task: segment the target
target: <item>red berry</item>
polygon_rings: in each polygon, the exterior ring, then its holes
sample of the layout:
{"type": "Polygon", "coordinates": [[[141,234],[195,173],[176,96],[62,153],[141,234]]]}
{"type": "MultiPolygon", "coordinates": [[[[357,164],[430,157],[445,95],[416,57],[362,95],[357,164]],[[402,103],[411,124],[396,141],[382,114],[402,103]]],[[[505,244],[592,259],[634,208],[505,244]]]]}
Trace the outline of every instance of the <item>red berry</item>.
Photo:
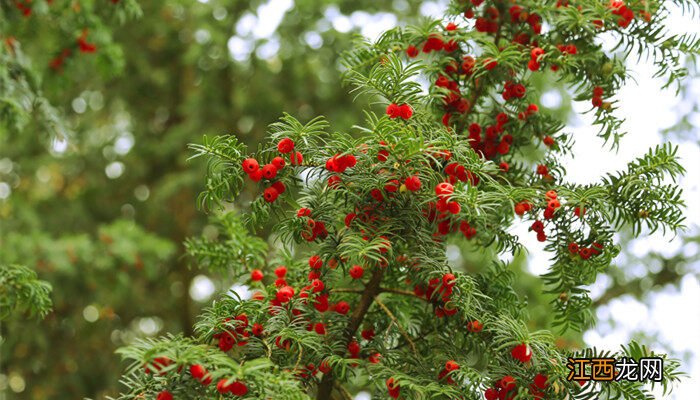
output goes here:
{"type": "Polygon", "coordinates": [[[357,216],[355,213],[350,213],[348,214],[347,214],[344,220],[345,226],[348,227],[350,226],[352,222],[357,216]]]}
{"type": "Polygon", "coordinates": [[[258,269],[254,269],[251,273],[251,280],[254,281],[261,281],[263,278],[263,273],[262,271],[258,269]]]}
{"type": "Polygon", "coordinates": [[[301,152],[292,152],[290,155],[290,164],[293,165],[301,165],[303,162],[303,156],[301,152]]]}
{"type": "Polygon", "coordinates": [[[255,182],[259,182],[263,178],[263,174],[262,170],[258,169],[254,172],[249,174],[249,178],[255,182]]]}
{"type": "Polygon", "coordinates": [[[542,231],[538,232],[537,233],[537,239],[539,242],[543,242],[546,241],[547,238],[545,233],[542,231]]]}
{"type": "Polygon", "coordinates": [[[359,279],[363,277],[364,271],[363,267],[359,265],[355,265],[349,269],[349,275],[354,279],[359,279]]]}
{"type": "Polygon", "coordinates": [[[384,198],[382,193],[381,190],[375,188],[370,191],[370,194],[373,199],[379,202],[383,201],[384,198]]]}
{"type": "Polygon", "coordinates": [[[322,268],[323,264],[322,260],[321,259],[318,255],[313,255],[315,256],[310,257],[308,261],[308,263],[311,269],[313,269],[317,270],[322,268]]]}
{"type": "Polygon", "coordinates": [[[281,288],[277,291],[276,298],[280,303],[285,303],[290,301],[294,295],[294,290],[292,287],[288,286],[285,286],[281,288]]]}
{"type": "Polygon", "coordinates": [[[444,274],[442,278],[442,281],[445,286],[451,287],[455,285],[456,281],[456,276],[451,273],[446,273],[448,274],[444,274]]]}
{"type": "Polygon", "coordinates": [[[459,364],[452,360],[450,360],[446,362],[445,366],[445,370],[446,370],[449,372],[460,369],[459,368],[459,364]]]}
{"type": "Polygon", "coordinates": [[[415,46],[411,45],[406,49],[407,56],[412,58],[416,57],[419,53],[419,51],[415,46]]]}
{"type": "Polygon", "coordinates": [[[264,190],[263,195],[264,199],[268,202],[271,203],[275,201],[278,197],[279,196],[279,192],[273,187],[269,187],[264,190]]]}
{"type": "Polygon", "coordinates": [[[354,340],[348,344],[348,349],[349,353],[353,356],[357,356],[360,352],[361,351],[361,347],[359,343],[356,341],[354,340]]]}
{"type": "Polygon", "coordinates": [[[370,341],[374,338],[375,334],[375,331],[372,329],[365,329],[361,331],[361,335],[365,340],[370,341]]]}
{"type": "Polygon", "coordinates": [[[278,151],[283,154],[289,153],[293,150],[295,145],[293,141],[289,138],[285,138],[281,139],[277,146],[278,151]]]}
{"type": "Polygon", "coordinates": [[[492,70],[497,67],[498,63],[497,61],[492,59],[493,58],[487,58],[483,60],[483,62],[484,68],[487,70],[492,70]]]}
{"type": "Polygon", "coordinates": [[[535,377],[533,382],[536,387],[540,389],[546,389],[548,386],[547,382],[548,378],[547,376],[540,373],[538,373],[535,377]]]}
{"type": "Polygon", "coordinates": [[[348,303],[344,301],[340,301],[334,305],[334,311],[339,312],[337,313],[345,315],[349,312],[350,308],[350,307],[348,303]]]}
{"type": "Polygon", "coordinates": [[[541,55],[545,54],[545,52],[542,48],[536,47],[531,50],[531,58],[537,60],[541,55]]]}
{"type": "Polygon", "coordinates": [[[173,400],[173,396],[169,391],[165,390],[158,393],[156,400],[173,400]]]}
{"type": "Polygon", "coordinates": [[[326,374],[330,372],[331,371],[331,367],[328,361],[324,359],[319,365],[319,371],[320,371],[324,374],[326,374]]]}
{"type": "Polygon", "coordinates": [[[512,357],[524,363],[529,361],[532,357],[532,353],[528,345],[523,343],[515,346],[511,352],[512,357]]]}
{"type": "Polygon", "coordinates": [[[493,388],[489,388],[484,392],[484,396],[486,400],[497,400],[499,395],[497,390],[493,388]]]}
{"type": "Polygon", "coordinates": [[[278,157],[274,157],[271,161],[271,164],[275,166],[275,167],[278,171],[282,169],[286,164],[285,160],[281,157],[277,156],[278,157]]]}
{"type": "Polygon", "coordinates": [[[313,288],[313,292],[316,293],[321,292],[324,288],[325,286],[323,282],[319,279],[313,279],[311,283],[311,284],[313,288]]]}
{"type": "Polygon", "coordinates": [[[399,117],[401,114],[400,108],[397,104],[393,103],[392,103],[387,106],[386,113],[389,117],[393,119],[399,117]]]}
{"type": "Polygon", "coordinates": [[[399,108],[399,115],[402,119],[406,120],[410,119],[413,114],[413,110],[410,105],[406,104],[402,104],[399,108]]]}
{"type": "Polygon", "coordinates": [[[242,166],[244,170],[247,174],[250,174],[256,172],[259,168],[259,164],[257,160],[253,158],[248,158],[243,161],[242,166]]]}
{"type": "Polygon", "coordinates": [[[314,326],[314,330],[317,334],[321,335],[325,335],[326,331],[325,326],[323,323],[316,323],[314,326]]]}
{"type": "Polygon", "coordinates": [[[527,66],[529,70],[534,72],[539,70],[541,66],[540,65],[536,60],[532,59],[530,61],[529,59],[527,66]]]}
{"type": "Polygon", "coordinates": [[[453,185],[449,183],[446,182],[442,182],[435,187],[435,191],[436,195],[440,198],[445,198],[453,193],[454,189],[453,185]]]}
{"type": "Polygon", "coordinates": [[[393,377],[386,379],[386,385],[388,390],[389,396],[395,399],[399,398],[400,392],[400,387],[398,383],[396,383],[393,377]]]}
{"type": "Polygon", "coordinates": [[[414,175],[407,178],[406,178],[405,182],[406,188],[410,191],[416,191],[420,190],[421,186],[421,182],[419,178],[419,177],[414,175]]]}
{"type": "Polygon", "coordinates": [[[263,178],[270,180],[275,178],[277,174],[277,168],[272,164],[268,164],[262,167],[263,178]]]}
{"type": "Polygon", "coordinates": [[[251,329],[251,333],[256,336],[260,336],[263,334],[264,330],[264,326],[258,323],[256,323],[252,325],[251,329]]]}
{"type": "Polygon", "coordinates": [[[199,380],[200,379],[204,377],[204,376],[207,372],[205,368],[202,365],[198,364],[194,364],[190,366],[189,370],[192,377],[199,380]]]}
{"type": "Polygon", "coordinates": [[[248,389],[246,385],[242,382],[238,381],[236,381],[229,385],[229,391],[232,395],[237,396],[243,396],[247,394],[248,393],[248,389]]]}
{"type": "Polygon", "coordinates": [[[474,321],[469,321],[467,324],[467,330],[470,332],[476,333],[480,332],[483,328],[483,324],[480,321],[476,320],[472,320],[474,321]]]}
{"type": "Polygon", "coordinates": [[[546,146],[550,147],[554,145],[555,141],[551,136],[545,136],[544,140],[543,138],[543,142],[546,146]]]}
{"type": "Polygon", "coordinates": [[[580,255],[582,259],[586,260],[590,258],[593,254],[593,253],[590,248],[584,247],[583,247],[579,249],[579,255],[580,255]]]}
{"type": "Polygon", "coordinates": [[[226,383],[228,379],[224,378],[221,378],[217,383],[217,384],[216,388],[219,393],[224,394],[230,392],[231,388],[231,384],[226,385],[226,383]]]}
{"type": "Polygon", "coordinates": [[[284,278],[287,272],[287,270],[286,266],[280,266],[276,268],[274,272],[277,277],[280,278],[284,278]]]}
{"type": "Polygon", "coordinates": [[[541,220],[537,220],[531,225],[530,229],[536,232],[538,232],[543,231],[544,227],[544,225],[541,220]]]}

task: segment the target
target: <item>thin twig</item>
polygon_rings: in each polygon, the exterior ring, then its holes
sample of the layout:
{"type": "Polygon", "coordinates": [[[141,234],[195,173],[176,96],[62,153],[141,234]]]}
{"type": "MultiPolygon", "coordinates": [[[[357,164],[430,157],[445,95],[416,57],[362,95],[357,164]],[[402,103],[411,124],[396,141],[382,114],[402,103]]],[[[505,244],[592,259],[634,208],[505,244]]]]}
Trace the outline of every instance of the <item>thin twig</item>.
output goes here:
{"type": "Polygon", "coordinates": [[[398,321],[394,314],[375,296],[374,300],[379,307],[386,313],[395,324],[400,332],[408,342],[411,347],[413,352],[418,355],[416,347],[414,343],[408,334],[398,322],[398,321]]]}

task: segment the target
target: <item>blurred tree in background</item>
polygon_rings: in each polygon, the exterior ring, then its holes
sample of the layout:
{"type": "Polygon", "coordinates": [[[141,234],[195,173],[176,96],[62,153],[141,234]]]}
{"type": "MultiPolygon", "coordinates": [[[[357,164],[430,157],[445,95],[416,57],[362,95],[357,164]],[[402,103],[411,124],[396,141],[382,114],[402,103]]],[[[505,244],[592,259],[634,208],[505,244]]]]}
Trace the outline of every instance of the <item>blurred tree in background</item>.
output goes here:
{"type": "MultiPolygon", "coordinates": [[[[336,61],[360,27],[336,31],[325,15],[348,15],[357,10],[386,17],[393,8],[392,1],[351,1],[309,0],[274,2],[282,8],[281,21],[259,20],[259,14],[273,11],[267,1],[231,2],[220,1],[196,2],[174,0],[136,1],[69,1],[65,0],[22,2],[2,0],[0,4],[0,241],[0,264],[23,262],[53,285],[54,312],[43,322],[12,319],[2,326],[2,392],[12,398],[48,398],[100,397],[116,391],[120,367],[113,350],[137,336],[151,335],[163,330],[189,332],[198,309],[188,292],[196,272],[189,269],[180,247],[184,239],[208,226],[203,214],[195,212],[195,196],[199,192],[201,171],[186,162],[186,145],[207,133],[237,133],[247,144],[255,145],[266,127],[285,109],[309,116],[322,112],[345,127],[361,115],[340,84],[336,61]]],[[[418,15],[414,5],[402,14],[418,15]]]]}
{"type": "MultiPolygon", "coordinates": [[[[0,0],[0,265],[25,264],[53,286],[53,312],[42,322],[15,315],[2,324],[0,398],[14,399],[99,397],[116,393],[121,369],[113,350],[135,338],[165,331],[189,333],[200,306],[189,294],[196,272],[183,255],[182,241],[201,232],[214,237],[218,231],[195,208],[195,197],[201,190],[202,165],[187,163],[187,143],[199,141],[202,133],[232,133],[252,148],[259,143],[268,124],[276,120],[283,109],[303,119],[322,114],[341,130],[362,119],[360,108],[340,83],[338,56],[351,46],[352,35],[383,18],[392,22],[419,15],[421,2],[362,0],[233,1],[136,0],[0,0]],[[280,21],[260,17],[279,14],[280,21]],[[368,25],[356,25],[351,15],[368,25]]],[[[528,296],[534,320],[546,327],[550,322],[538,279],[520,281],[518,291],[528,296]]],[[[490,255],[475,255],[466,244],[454,263],[473,271],[490,255]]],[[[636,284],[620,277],[605,299],[614,298],[636,284]]],[[[682,274],[666,275],[658,273],[659,283],[677,283],[682,274]]],[[[233,282],[224,275],[214,279],[217,288],[226,290],[233,282]]],[[[544,78],[538,84],[567,94],[559,85],[544,78]]],[[[563,116],[569,109],[554,108],[549,111],[563,116]]],[[[581,341],[580,334],[568,334],[566,340],[581,341]]],[[[523,257],[512,265],[526,270],[523,257]]],[[[639,287],[653,287],[655,281],[639,287]]]]}

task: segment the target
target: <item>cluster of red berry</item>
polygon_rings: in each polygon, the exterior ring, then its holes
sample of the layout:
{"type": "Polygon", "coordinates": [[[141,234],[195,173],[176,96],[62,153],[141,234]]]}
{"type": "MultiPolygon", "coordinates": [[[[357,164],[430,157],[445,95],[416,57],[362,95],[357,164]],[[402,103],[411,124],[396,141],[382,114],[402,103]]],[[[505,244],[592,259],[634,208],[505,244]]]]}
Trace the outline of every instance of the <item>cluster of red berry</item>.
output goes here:
{"type": "Polygon", "coordinates": [[[427,285],[423,283],[415,284],[413,291],[414,295],[418,297],[423,298],[434,305],[434,313],[439,318],[447,316],[452,316],[456,314],[458,309],[448,305],[451,299],[453,293],[453,289],[456,284],[456,276],[451,273],[447,273],[440,277],[433,278],[428,281],[427,285]]]}
{"type": "MultiPolygon", "coordinates": [[[[229,379],[223,378],[218,381],[216,388],[218,392],[222,394],[229,393],[235,396],[243,396],[248,393],[248,388],[246,384],[238,380],[227,383],[229,379]]],[[[205,367],[200,364],[192,364],[189,368],[190,376],[201,384],[207,386],[212,383],[212,378],[211,374],[205,367]]],[[[153,359],[150,364],[145,367],[146,374],[154,373],[165,374],[162,370],[174,362],[166,356],[161,356],[153,359]]],[[[174,395],[168,390],[163,390],[157,394],[156,400],[172,400],[174,395]]],[[[180,374],[182,371],[182,366],[177,370],[180,374]]]]}
{"type": "Polygon", "coordinates": [[[510,153],[510,147],[514,139],[512,135],[504,133],[506,125],[509,121],[509,117],[506,113],[502,112],[495,117],[496,124],[487,126],[482,137],[482,126],[476,123],[470,124],[468,128],[469,135],[468,136],[470,146],[478,153],[489,159],[493,159],[498,155],[502,156],[510,153]]]}
{"type": "Polygon", "coordinates": [[[602,97],[604,93],[604,89],[600,86],[596,86],[593,90],[593,94],[592,101],[593,106],[597,108],[602,107],[604,103],[602,97]]]}
{"type": "Polygon", "coordinates": [[[408,104],[403,104],[399,105],[392,103],[387,106],[386,113],[390,118],[394,119],[399,117],[405,120],[407,120],[411,118],[413,114],[413,108],[408,104]]]}
{"type": "MultiPolygon", "coordinates": [[[[301,237],[308,242],[313,242],[318,238],[325,239],[328,235],[325,222],[312,218],[312,211],[308,208],[300,208],[297,212],[296,216],[304,220],[304,228],[301,232],[301,237]]],[[[328,186],[331,186],[330,181],[328,186]]]]}
{"type": "MultiPolygon", "coordinates": [[[[97,47],[96,44],[87,41],[88,30],[84,29],[81,34],[77,39],[78,49],[80,53],[93,53],[97,51],[97,47]]],[[[57,56],[50,60],[49,67],[55,71],[60,71],[62,68],[65,62],[72,54],[72,50],[69,48],[64,48],[57,56]]]]}
{"type": "MultiPolygon", "coordinates": [[[[242,163],[242,167],[244,171],[252,181],[258,182],[264,179],[271,183],[263,192],[263,197],[267,202],[272,203],[282,194],[286,191],[286,187],[282,181],[275,179],[280,171],[285,167],[286,163],[284,157],[278,156],[272,159],[271,162],[260,168],[259,162],[254,158],[247,158],[242,163]]],[[[301,164],[303,157],[300,152],[294,152],[294,143],[291,139],[285,138],[280,141],[278,145],[278,151],[283,154],[290,153],[290,163],[293,165],[301,164]]]]}
{"type": "MultiPolygon", "coordinates": [[[[517,393],[516,389],[517,385],[515,378],[513,376],[507,375],[496,382],[494,386],[489,388],[483,393],[486,400],[510,400],[514,398],[517,393]]],[[[535,399],[544,399],[545,395],[543,391],[549,387],[547,376],[539,373],[533,378],[532,382],[529,386],[530,395],[535,399]]]]}
{"type": "Polygon", "coordinates": [[[15,5],[25,18],[27,18],[31,16],[32,12],[32,0],[17,0],[16,2],[15,0],[15,5]]]}
{"type": "Polygon", "coordinates": [[[603,245],[595,241],[590,247],[579,246],[577,243],[573,242],[568,245],[568,249],[571,254],[580,256],[582,260],[586,260],[594,256],[599,254],[603,249],[603,245]]]}

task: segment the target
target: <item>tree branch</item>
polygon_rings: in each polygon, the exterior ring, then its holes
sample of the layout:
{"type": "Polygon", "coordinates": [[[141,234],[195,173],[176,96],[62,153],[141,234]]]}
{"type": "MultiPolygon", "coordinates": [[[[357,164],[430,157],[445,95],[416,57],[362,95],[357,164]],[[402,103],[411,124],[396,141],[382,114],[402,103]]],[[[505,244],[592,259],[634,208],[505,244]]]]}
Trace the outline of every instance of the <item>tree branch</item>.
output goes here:
{"type": "MultiPolygon", "coordinates": [[[[347,350],[347,344],[351,341],[357,330],[363,321],[365,316],[376,296],[380,293],[381,287],[381,283],[385,270],[384,268],[375,268],[372,276],[370,280],[366,285],[359,302],[353,313],[346,329],[345,335],[343,339],[344,345],[341,350],[336,354],[340,355],[344,355],[347,350]]],[[[316,400],[330,400],[332,391],[334,386],[334,379],[331,372],[324,375],[318,387],[316,400]]]]}

